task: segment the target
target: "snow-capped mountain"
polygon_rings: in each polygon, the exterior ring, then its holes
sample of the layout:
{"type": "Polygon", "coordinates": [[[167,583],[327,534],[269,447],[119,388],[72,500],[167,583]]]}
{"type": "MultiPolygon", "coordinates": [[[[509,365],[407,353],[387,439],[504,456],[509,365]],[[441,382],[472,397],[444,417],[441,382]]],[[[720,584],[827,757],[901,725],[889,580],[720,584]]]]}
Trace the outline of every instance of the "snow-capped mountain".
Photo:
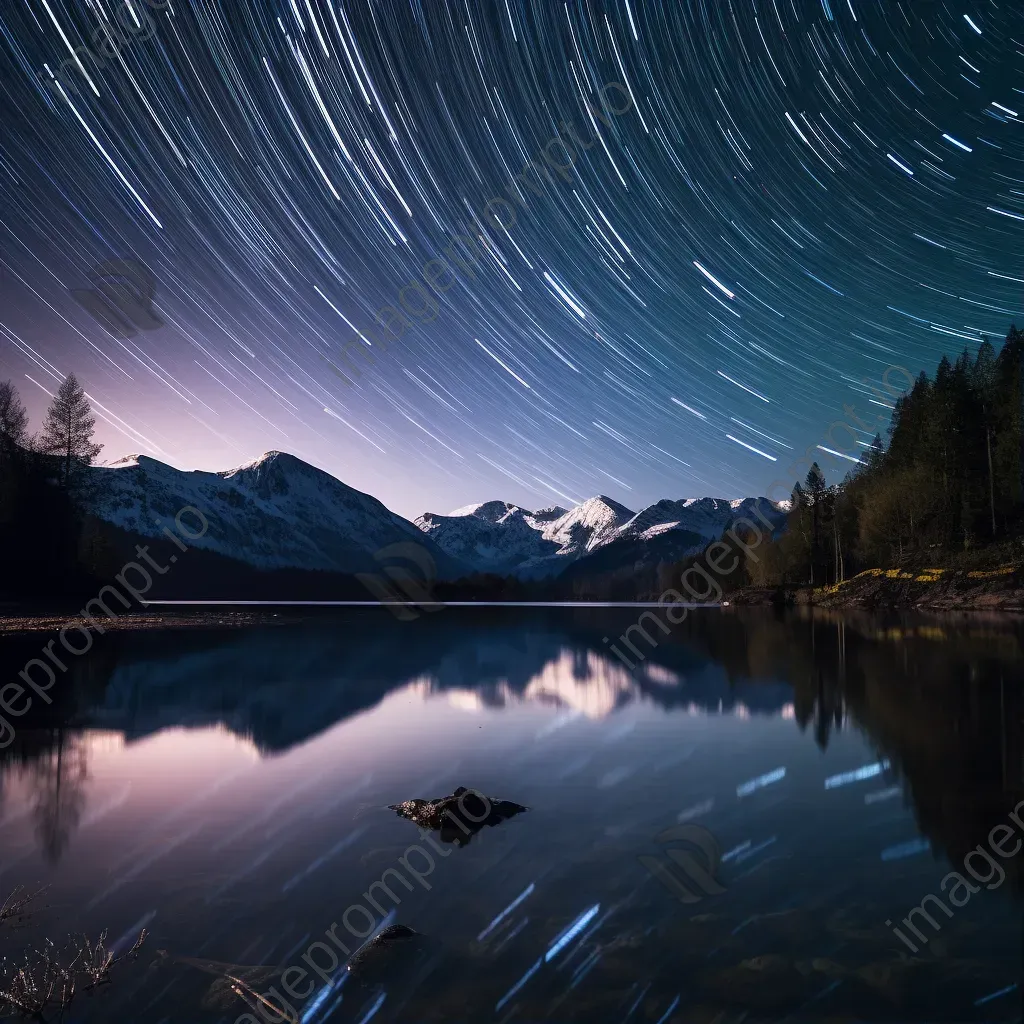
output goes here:
{"type": "Polygon", "coordinates": [[[668,558],[680,557],[721,536],[731,523],[742,517],[762,527],[767,520],[775,531],[784,523],[788,502],[774,503],[763,497],[732,500],[711,498],[664,499],[636,513],[608,497],[600,494],[567,511],[557,506],[535,512],[499,500],[466,506],[444,516],[428,513],[416,519],[416,525],[436,542],[442,550],[481,571],[535,578],[557,575],[570,564],[616,542],[632,541],[631,553],[637,544],[653,543],[668,558]]]}
{"type": "Polygon", "coordinates": [[[606,496],[596,496],[569,511],[557,506],[533,512],[509,503],[494,501],[462,507],[445,516],[427,513],[417,519],[416,525],[436,542],[443,551],[476,567],[478,571],[526,576],[556,575],[568,562],[613,538],[617,530],[634,515],[630,510],[606,496]]]}
{"type": "Polygon", "coordinates": [[[634,515],[632,511],[612,499],[601,494],[589,499],[545,527],[545,534],[559,544],[559,554],[563,556],[580,555],[613,540],[618,532],[634,515]]]}
{"type": "Polygon", "coordinates": [[[560,506],[554,505],[536,511],[532,513],[532,518],[539,522],[546,523],[551,522],[565,515],[568,511],[560,506]]]}
{"type": "MultiPolygon", "coordinates": [[[[466,569],[435,547],[421,531],[373,497],[345,485],[328,474],[287,453],[271,451],[248,465],[222,472],[181,471],[147,456],[133,455],[108,466],[90,468],[91,512],[98,518],[133,534],[157,539],[186,505],[196,508],[209,524],[202,536],[188,540],[189,546],[207,550],[261,570],[296,569],[346,573],[380,570],[374,554],[392,544],[413,542],[431,553],[441,578],[462,575],[466,569]]],[[[182,518],[185,530],[198,534],[204,527],[196,516],[188,512],[182,518]]]]}
{"type": "Polygon", "coordinates": [[[758,520],[755,510],[764,518],[774,522],[789,503],[776,504],[763,497],[732,500],[711,498],[663,499],[632,517],[620,530],[616,538],[632,537],[650,539],[670,529],[685,529],[711,541],[720,537],[729,524],[738,518],[745,518],[757,524],[758,520]]]}
{"type": "MultiPolygon", "coordinates": [[[[674,561],[718,538],[736,518],[768,520],[777,529],[784,523],[786,506],[761,497],[731,501],[711,498],[663,500],[637,513],[607,496],[598,495],[569,510],[556,505],[536,511],[498,500],[463,507],[447,515],[425,514],[412,523],[387,509],[382,503],[293,456],[273,450],[247,465],[221,472],[181,471],[147,456],[130,456],[111,465],[89,468],[92,515],[131,536],[160,540],[179,512],[191,505],[209,525],[187,544],[255,572],[260,577],[277,570],[349,575],[381,572],[382,549],[398,544],[414,544],[413,554],[397,552],[394,560],[414,562],[418,572],[444,581],[482,572],[531,579],[554,578],[576,562],[580,572],[603,571],[611,566],[674,561]]],[[[187,512],[184,529],[195,533],[203,530],[201,519],[187,512]]],[[[222,569],[211,564],[207,567],[215,576],[222,569]]],[[[175,570],[183,586],[185,569],[175,570]]]]}
{"type": "Polygon", "coordinates": [[[447,516],[427,513],[417,519],[415,525],[449,555],[471,565],[476,571],[504,575],[512,574],[523,564],[546,559],[558,553],[558,544],[544,536],[545,523],[526,510],[503,502],[494,501],[459,509],[447,516]]]}

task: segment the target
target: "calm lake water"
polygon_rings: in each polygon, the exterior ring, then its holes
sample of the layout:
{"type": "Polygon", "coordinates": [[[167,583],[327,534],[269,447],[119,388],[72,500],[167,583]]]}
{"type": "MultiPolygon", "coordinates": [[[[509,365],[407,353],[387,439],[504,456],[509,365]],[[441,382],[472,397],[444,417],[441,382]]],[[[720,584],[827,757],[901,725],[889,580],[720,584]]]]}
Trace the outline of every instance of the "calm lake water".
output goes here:
{"type": "MultiPolygon", "coordinates": [[[[700,609],[652,647],[633,634],[646,656],[631,670],[608,648],[638,614],[624,611],[445,609],[402,622],[380,609],[335,610],[280,627],[107,635],[59,680],[50,721],[19,719],[16,741],[0,753],[0,888],[48,886],[37,912],[21,930],[0,929],[0,951],[9,954],[45,936],[102,932],[122,951],[143,926],[151,932],[136,963],[125,965],[101,995],[77,1000],[63,1020],[150,1024],[231,1022],[251,1012],[242,997],[291,984],[295,1015],[306,1024],[386,1022],[589,1022],[1021,1021],[1023,854],[1004,858],[991,850],[990,835],[1010,851],[1024,830],[1010,815],[1024,799],[1024,630],[1007,620],[783,614],[767,610],[700,609]],[[450,795],[460,785],[529,809],[477,832],[423,833],[387,805],[450,795]],[[354,953],[365,934],[396,923],[420,934],[365,951],[351,972],[328,930],[354,953]],[[919,912],[898,937],[892,930],[931,893],[932,928],[919,912]],[[324,979],[285,968],[309,969],[307,951],[324,979]]],[[[2,642],[0,667],[7,682],[42,645],[39,639],[2,642]]]]}

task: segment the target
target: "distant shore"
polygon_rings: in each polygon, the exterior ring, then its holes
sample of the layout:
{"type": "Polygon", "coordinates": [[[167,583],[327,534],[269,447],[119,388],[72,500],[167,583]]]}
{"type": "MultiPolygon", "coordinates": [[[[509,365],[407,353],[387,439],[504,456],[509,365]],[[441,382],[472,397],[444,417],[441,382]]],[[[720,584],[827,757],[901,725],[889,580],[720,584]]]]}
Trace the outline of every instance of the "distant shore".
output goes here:
{"type": "Polygon", "coordinates": [[[747,587],[726,596],[732,605],[761,605],[810,606],[833,609],[851,608],[866,609],[920,609],[940,611],[993,611],[1024,612],[1024,565],[1003,565],[992,568],[974,570],[935,568],[907,569],[869,569],[834,586],[822,587],[799,586],[747,587]]]}
{"type": "MultiPolygon", "coordinates": [[[[269,609],[262,611],[237,611],[226,608],[197,607],[191,610],[158,611],[142,610],[127,612],[110,619],[104,617],[91,629],[95,632],[111,632],[211,628],[238,628],[259,625],[263,626],[284,624],[288,620],[269,609]]],[[[54,633],[69,625],[89,625],[76,610],[63,613],[51,611],[43,612],[0,606],[0,638],[35,633],[54,633]]]]}
{"type": "MultiPolygon", "coordinates": [[[[721,607],[810,607],[839,610],[919,610],[954,612],[1001,612],[1024,613],[1024,565],[1005,565],[987,569],[870,569],[830,587],[812,587],[804,585],[748,586],[724,595],[721,607]]],[[[39,633],[54,633],[69,625],[85,626],[95,633],[191,629],[223,629],[283,626],[303,621],[314,615],[354,606],[373,607],[373,602],[288,601],[259,603],[221,601],[171,602],[131,610],[111,618],[102,617],[90,625],[77,608],[59,608],[0,603],[0,638],[39,633]]],[[[439,601],[441,607],[479,608],[657,608],[658,601],[615,602],[593,601],[482,601],[439,601]]]]}

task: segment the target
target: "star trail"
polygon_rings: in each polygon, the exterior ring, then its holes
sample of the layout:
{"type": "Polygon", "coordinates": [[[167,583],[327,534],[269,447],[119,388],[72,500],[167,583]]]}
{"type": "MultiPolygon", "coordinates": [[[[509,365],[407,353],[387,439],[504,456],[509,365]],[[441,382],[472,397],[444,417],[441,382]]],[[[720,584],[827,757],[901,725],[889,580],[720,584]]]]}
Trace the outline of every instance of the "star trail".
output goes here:
{"type": "MultiPolygon", "coordinates": [[[[185,468],[228,469],[271,449],[289,450],[409,516],[499,497],[531,508],[607,493],[635,509],[664,497],[757,495],[787,472],[797,453],[816,447],[851,406],[861,446],[886,424],[892,397],[880,389],[888,367],[932,371],[940,355],[1001,338],[1020,311],[1024,269],[1024,8],[1001,0],[906,2],[851,0],[245,0],[11,0],[0,14],[0,79],[4,95],[0,163],[0,375],[16,382],[35,424],[64,374],[76,372],[94,403],[106,460],[137,451],[185,468]],[[137,263],[153,276],[151,317],[141,329],[122,332],[75,300],[108,260],[137,263]]],[[[834,481],[860,453],[851,446],[832,460],[834,481]]]]}

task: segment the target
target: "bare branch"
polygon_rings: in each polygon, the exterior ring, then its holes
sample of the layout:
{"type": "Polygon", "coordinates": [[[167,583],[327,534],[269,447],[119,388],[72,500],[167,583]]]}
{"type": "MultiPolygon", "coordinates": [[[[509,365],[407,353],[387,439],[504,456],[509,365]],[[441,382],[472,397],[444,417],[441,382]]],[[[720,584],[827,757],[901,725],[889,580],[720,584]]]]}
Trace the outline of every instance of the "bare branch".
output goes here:
{"type": "MultiPolygon", "coordinates": [[[[49,938],[39,947],[30,948],[18,957],[0,959],[0,1019],[16,1018],[41,1024],[63,1018],[64,1011],[80,990],[88,992],[111,982],[111,970],[119,963],[136,959],[147,936],[144,929],[131,948],[119,957],[107,949],[105,932],[94,942],[86,936],[71,937],[60,950],[49,938]]],[[[24,897],[21,890],[14,890],[0,909],[0,922],[13,919],[20,920],[24,915],[26,906],[38,897],[43,890],[24,897]]]]}
{"type": "Polygon", "coordinates": [[[27,916],[26,908],[46,892],[46,887],[41,888],[34,892],[27,895],[22,895],[25,891],[25,886],[19,886],[9,895],[0,907],[0,926],[9,921],[13,921],[15,927],[21,924],[27,916]]]}

